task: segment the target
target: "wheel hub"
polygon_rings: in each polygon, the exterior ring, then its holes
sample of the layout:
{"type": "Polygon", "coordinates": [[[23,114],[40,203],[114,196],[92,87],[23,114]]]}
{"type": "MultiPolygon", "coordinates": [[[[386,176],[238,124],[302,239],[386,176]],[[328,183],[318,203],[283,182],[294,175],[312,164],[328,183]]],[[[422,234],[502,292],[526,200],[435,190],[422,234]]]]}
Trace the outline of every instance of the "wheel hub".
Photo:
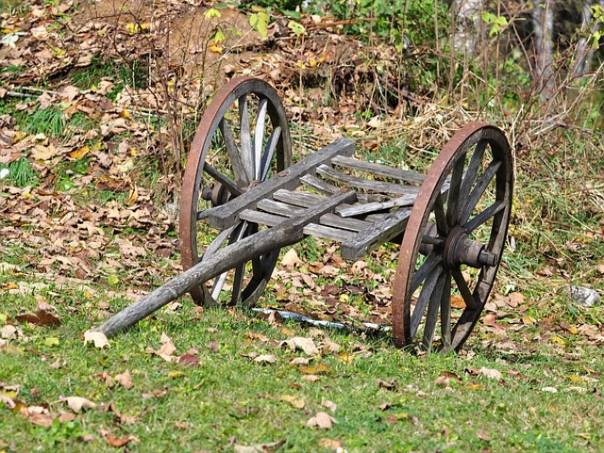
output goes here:
{"type": "Polygon", "coordinates": [[[484,266],[494,266],[497,261],[497,256],[487,250],[485,245],[477,241],[470,239],[465,230],[460,225],[451,230],[445,242],[444,246],[443,255],[445,264],[449,267],[454,267],[461,264],[465,264],[476,268],[480,268],[484,266]]]}

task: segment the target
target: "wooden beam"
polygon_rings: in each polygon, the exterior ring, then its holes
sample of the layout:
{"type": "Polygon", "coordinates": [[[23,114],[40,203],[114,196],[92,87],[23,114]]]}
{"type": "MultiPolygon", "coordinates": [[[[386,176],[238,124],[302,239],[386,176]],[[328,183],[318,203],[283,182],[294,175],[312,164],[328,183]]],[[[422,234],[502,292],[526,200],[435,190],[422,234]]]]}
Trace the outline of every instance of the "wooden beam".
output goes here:
{"type": "Polygon", "coordinates": [[[172,279],[135,303],[129,306],[106,321],[96,329],[109,336],[126,329],[188,291],[198,285],[202,285],[207,281],[239,265],[259,256],[299,241],[304,237],[303,229],[307,224],[317,222],[320,217],[328,212],[332,212],[335,207],[344,202],[350,202],[356,200],[356,195],[352,190],[332,196],[320,205],[305,210],[301,215],[288,219],[277,227],[263,230],[218,250],[212,255],[172,279]]]}
{"type": "Polygon", "coordinates": [[[380,222],[376,222],[366,229],[359,232],[349,241],[343,243],[341,249],[341,253],[344,258],[348,260],[354,261],[365,255],[374,248],[392,239],[403,232],[410,215],[411,209],[405,208],[393,212],[380,222]]]}

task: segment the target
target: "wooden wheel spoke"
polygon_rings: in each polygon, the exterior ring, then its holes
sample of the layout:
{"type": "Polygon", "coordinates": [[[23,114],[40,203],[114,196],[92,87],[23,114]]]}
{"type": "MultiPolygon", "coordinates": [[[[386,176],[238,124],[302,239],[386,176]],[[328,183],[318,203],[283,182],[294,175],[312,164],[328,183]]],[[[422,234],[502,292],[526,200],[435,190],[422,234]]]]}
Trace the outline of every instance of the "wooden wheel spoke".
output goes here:
{"type": "Polygon", "coordinates": [[[463,228],[469,233],[473,231],[481,225],[488,221],[492,217],[505,208],[506,204],[504,201],[500,201],[493,204],[484,210],[476,216],[464,224],[463,228]]]}
{"type": "Polygon", "coordinates": [[[260,169],[261,167],[260,178],[261,180],[265,180],[266,177],[270,168],[270,164],[273,156],[281,135],[281,129],[278,125],[272,132],[266,145],[263,154],[260,169]]]}
{"type": "Polygon", "coordinates": [[[434,270],[436,266],[442,262],[442,256],[434,254],[430,254],[424,263],[420,267],[413,275],[410,287],[409,297],[416,291],[419,286],[430,274],[434,270]]]}
{"type": "Polygon", "coordinates": [[[220,293],[221,292],[227,277],[228,273],[229,272],[225,272],[217,277],[214,282],[214,284],[211,291],[211,296],[214,300],[218,300],[220,293]]]}
{"type": "Polygon", "coordinates": [[[482,176],[478,181],[470,194],[460,217],[460,222],[466,222],[469,217],[475,208],[488,185],[492,180],[502,163],[501,161],[492,161],[489,165],[482,176]]]}
{"type": "Polygon", "coordinates": [[[233,281],[230,305],[236,305],[240,298],[242,287],[243,280],[245,272],[245,263],[242,263],[235,268],[234,278],[233,281]]]}
{"type": "Polygon", "coordinates": [[[424,312],[440,276],[443,271],[440,266],[435,272],[430,275],[423,287],[417,300],[411,317],[410,332],[410,336],[413,338],[416,334],[424,312]]]}
{"type": "Polygon", "coordinates": [[[458,215],[459,200],[461,183],[465,161],[465,154],[461,154],[457,159],[454,166],[449,189],[446,218],[449,226],[454,226],[458,215]]]}
{"type": "Polygon", "coordinates": [[[221,231],[206,249],[202,258],[204,259],[209,257],[218,251],[220,247],[227,239],[232,233],[236,226],[233,226],[221,231]]]}
{"type": "Polygon", "coordinates": [[[261,175],[261,170],[262,151],[264,139],[264,133],[267,110],[267,98],[261,98],[258,105],[258,111],[256,121],[254,137],[254,178],[259,179],[261,175]]]}
{"type": "Polygon", "coordinates": [[[234,181],[227,176],[221,173],[214,167],[210,164],[206,162],[203,168],[205,172],[213,178],[220,183],[230,192],[235,196],[238,196],[242,194],[241,190],[234,181]]]}
{"type": "Polygon", "coordinates": [[[451,272],[453,277],[465,303],[467,308],[472,310],[480,308],[481,304],[479,300],[476,299],[475,295],[471,292],[463,275],[459,268],[454,268],[451,272]]]}
{"type": "Polygon", "coordinates": [[[439,277],[436,286],[435,291],[433,292],[428,305],[428,310],[425,321],[422,342],[425,349],[430,350],[431,348],[436,326],[437,319],[439,308],[441,304],[441,300],[446,282],[445,281],[446,274],[444,271],[439,277]]]}
{"type": "Polygon", "coordinates": [[[238,101],[239,105],[240,127],[240,138],[242,159],[249,182],[254,179],[254,161],[251,141],[249,112],[247,99],[247,95],[242,95],[238,101]]]}
{"type": "Polygon", "coordinates": [[[434,208],[434,212],[437,228],[438,234],[444,236],[448,234],[449,229],[445,212],[443,198],[442,194],[439,194],[435,201],[434,208]]]}
{"type": "Polygon", "coordinates": [[[451,306],[450,302],[451,292],[451,276],[449,271],[446,271],[444,277],[444,286],[440,302],[441,337],[442,341],[442,348],[443,352],[449,351],[451,347],[451,306]]]}
{"type": "Polygon", "coordinates": [[[226,149],[234,172],[236,181],[239,186],[246,186],[250,182],[242,160],[239,148],[235,142],[231,126],[225,118],[222,118],[219,125],[220,130],[224,140],[226,149]]]}
{"type": "MultiPolygon", "coordinates": [[[[466,200],[469,194],[473,184],[475,182],[486,147],[487,141],[482,141],[477,144],[474,154],[473,153],[467,168],[461,185],[459,197],[462,200],[466,200]]],[[[461,216],[457,219],[460,223],[462,221],[461,216]]]]}

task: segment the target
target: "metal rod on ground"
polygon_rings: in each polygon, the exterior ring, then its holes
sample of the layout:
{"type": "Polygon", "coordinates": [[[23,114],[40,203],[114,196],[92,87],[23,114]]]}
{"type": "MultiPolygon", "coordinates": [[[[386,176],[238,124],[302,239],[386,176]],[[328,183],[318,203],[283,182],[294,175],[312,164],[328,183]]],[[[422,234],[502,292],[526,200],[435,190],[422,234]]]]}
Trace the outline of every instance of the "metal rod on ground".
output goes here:
{"type": "Polygon", "coordinates": [[[384,326],[376,323],[362,322],[362,328],[355,327],[355,326],[339,322],[320,320],[314,319],[298,313],[282,310],[263,308],[252,308],[253,312],[269,315],[273,313],[277,314],[282,318],[286,320],[291,320],[304,323],[323,328],[328,328],[352,331],[379,332],[386,332],[391,330],[391,326],[384,326]]]}

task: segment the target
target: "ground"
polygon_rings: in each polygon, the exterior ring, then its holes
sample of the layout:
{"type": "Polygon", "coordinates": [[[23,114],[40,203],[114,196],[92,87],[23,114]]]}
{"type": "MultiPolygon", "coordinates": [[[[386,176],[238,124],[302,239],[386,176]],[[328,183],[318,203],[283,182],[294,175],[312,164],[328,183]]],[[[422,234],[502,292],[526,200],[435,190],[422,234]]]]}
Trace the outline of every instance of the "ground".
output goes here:
{"type": "MultiPolygon", "coordinates": [[[[556,131],[539,140],[540,122],[519,126],[508,116],[482,112],[507,130],[517,155],[516,191],[509,243],[492,297],[469,342],[458,355],[395,349],[389,337],[310,328],[236,309],[200,309],[187,296],[104,345],[84,342],[84,332],[180,271],[175,212],[181,157],[178,140],[192,131],[199,117],[185,109],[166,113],[152,101],[165,88],[170,95],[162,107],[175,108],[183,98],[201,106],[221,81],[236,73],[262,75],[277,86],[290,117],[296,160],[337,135],[350,135],[358,141],[357,155],[424,171],[456,128],[477,115],[460,105],[426,101],[421,93],[385,113],[374,105],[381,100],[374,90],[391,80],[392,49],[368,45],[308,18],[303,23],[314,32],[302,40],[277,20],[272,25],[273,48],[249,30],[245,41],[213,42],[207,69],[214,79],[199,79],[197,64],[172,73],[175,61],[150,58],[147,45],[163,46],[165,36],[144,24],[166,20],[165,11],[140,11],[144,20],[114,17],[115,3],[100,2],[94,16],[85,4],[35,3],[2,18],[2,37],[16,38],[14,47],[3,43],[0,81],[0,216],[0,451],[109,450],[163,451],[178,448],[188,451],[327,451],[460,450],[601,451],[604,447],[603,385],[604,381],[604,304],[586,308],[569,297],[570,284],[604,291],[603,148],[597,134],[583,129],[556,131]],[[138,57],[128,62],[106,42],[112,31],[138,57]],[[378,78],[372,64],[379,65],[387,76],[378,78]],[[169,83],[162,85],[163,68],[170,73],[169,83]]],[[[357,263],[344,263],[333,244],[305,239],[276,271],[259,304],[305,312],[327,319],[389,323],[391,281],[398,254],[396,245],[384,246],[357,263]]],[[[195,10],[192,21],[212,20],[204,10],[195,10]]],[[[221,17],[241,21],[241,14],[230,9],[221,17]]],[[[201,51],[185,44],[188,62],[201,51]]],[[[177,2],[184,12],[195,9],[186,2],[177,2]]]]}

